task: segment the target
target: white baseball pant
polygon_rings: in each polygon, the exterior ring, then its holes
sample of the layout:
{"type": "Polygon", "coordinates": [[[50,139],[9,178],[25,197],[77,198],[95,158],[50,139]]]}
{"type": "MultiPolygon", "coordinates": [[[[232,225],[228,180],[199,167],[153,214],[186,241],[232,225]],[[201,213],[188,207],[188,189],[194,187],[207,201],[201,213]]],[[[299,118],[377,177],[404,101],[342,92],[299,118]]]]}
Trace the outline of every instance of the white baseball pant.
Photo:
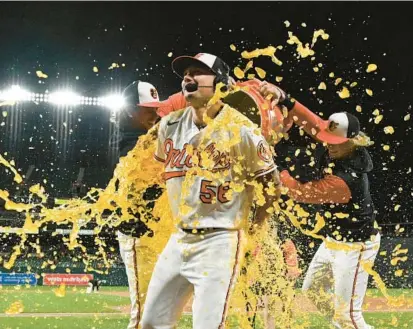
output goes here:
{"type": "Polygon", "coordinates": [[[363,243],[356,242],[352,243],[340,242],[334,241],[334,245],[339,247],[329,247],[329,243],[334,240],[328,237],[326,242],[322,243],[312,260],[303,283],[303,290],[308,292],[308,296],[313,300],[320,311],[322,313],[330,319],[335,328],[340,329],[373,329],[365,321],[362,314],[362,306],[367,289],[368,279],[369,275],[363,267],[363,263],[368,262],[374,262],[380,246],[380,234],[377,234],[374,238],[363,243]]]}
{"type": "Polygon", "coordinates": [[[239,272],[241,250],[242,232],[223,229],[211,231],[202,235],[200,233],[194,234],[181,231],[172,234],[165,248],[159,257],[150,281],[142,319],[142,329],[171,329],[175,328],[183,309],[191,294],[194,294],[192,309],[193,319],[193,329],[222,329],[224,325],[229,304],[229,297],[239,272]]]}
{"type": "Polygon", "coordinates": [[[139,324],[141,313],[142,306],[140,300],[141,288],[139,284],[138,261],[138,250],[140,243],[139,239],[131,236],[126,235],[118,231],[118,238],[121,257],[125,265],[126,272],[128,280],[129,291],[131,304],[130,319],[127,329],[137,329],[139,324]]]}

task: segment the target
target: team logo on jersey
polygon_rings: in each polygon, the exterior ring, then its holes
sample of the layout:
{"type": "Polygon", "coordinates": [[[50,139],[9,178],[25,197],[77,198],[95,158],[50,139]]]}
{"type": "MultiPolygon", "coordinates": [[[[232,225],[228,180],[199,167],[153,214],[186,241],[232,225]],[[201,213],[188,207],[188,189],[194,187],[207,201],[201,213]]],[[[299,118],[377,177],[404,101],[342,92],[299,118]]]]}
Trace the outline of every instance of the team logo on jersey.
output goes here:
{"type": "Polygon", "coordinates": [[[209,144],[204,150],[200,151],[196,149],[189,153],[188,150],[188,144],[184,145],[183,149],[175,149],[173,141],[170,139],[166,139],[164,145],[164,151],[166,156],[165,165],[166,167],[183,169],[184,167],[188,168],[192,168],[194,165],[193,161],[192,161],[195,156],[198,160],[197,166],[199,167],[216,171],[221,170],[230,169],[230,157],[228,152],[223,152],[217,149],[215,143],[209,144]],[[206,168],[204,166],[205,162],[207,162],[206,168]],[[212,160],[212,163],[208,161],[208,160],[212,160]]]}
{"type": "Polygon", "coordinates": [[[152,98],[157,99],[158,99],[158,93],[156,89],[152,88],[150,89],[150,93],[152,97],[152,98]]]}
{"type": "Polygon", "coordinates": [[[272,155],[270,150],[268,146],[264,141],[260,141],[257,147],[257,153],[259,158],[265,162],[271,162],[272,160],[272,155]]]}

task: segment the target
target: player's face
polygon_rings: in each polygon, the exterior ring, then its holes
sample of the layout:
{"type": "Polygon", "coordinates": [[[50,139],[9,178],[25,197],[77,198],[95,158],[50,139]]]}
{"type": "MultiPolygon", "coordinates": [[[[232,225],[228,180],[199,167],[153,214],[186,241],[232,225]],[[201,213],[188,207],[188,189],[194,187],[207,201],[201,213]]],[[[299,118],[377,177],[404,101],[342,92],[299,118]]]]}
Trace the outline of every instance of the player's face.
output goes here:
{"type": "Polygon", "coordinates": [[[329,154],[329,156],[333,159],[342,159],[348,157],[354,150],[354,145],[351,141],[347,141],[347,142],[341,144],[337,144],[333,145],[334,144],[328,144],[327,146],[329,154]]]}
{"type": "Polygon", "coordinates": [[[159,118],[156,112],[157,108],[151,107],[145,107],[141,106],[140,105],[139,110],[137,113],[137,119],[141,128],[145,130],[148,130],[154,126],[158,119],[159,118]]]}
{"type": "Polygon", "coordinates": [[[213,84],[215,76],[209,69],[195,66],[191,66],[185,70],[183,79],[182,83],[182,87],[186,100],[190,102],[194,105],[194,103],[205,103],[213,96],[214,92],[214,88],[213,84]],[[185,90],[185,86],[188,84],[195,83],[195,82],[200,86],[196,91],[190,92],[185,90]]]}

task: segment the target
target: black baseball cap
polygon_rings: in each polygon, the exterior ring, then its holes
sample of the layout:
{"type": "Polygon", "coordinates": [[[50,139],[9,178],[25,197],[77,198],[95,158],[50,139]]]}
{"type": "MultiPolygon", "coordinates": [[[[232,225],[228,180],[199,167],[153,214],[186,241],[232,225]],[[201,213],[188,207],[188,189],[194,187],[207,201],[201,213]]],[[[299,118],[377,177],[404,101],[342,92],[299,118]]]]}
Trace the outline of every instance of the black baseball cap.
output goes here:
{"type": "Polygon", "coordinates": [[[314,136],[322,142],[325,142],[329,144],[341,144],[346,142],[350,139],[356,137],[360,132],[360,124],[358,118],[351,114],[347,112],[338,112],[331,115],[323,124],[320,131],[314,136]]]}
{"type": "Polygon", "coordinates": [[[133,82],[124,89],[122,95],[125,99],[126,104],[147,107],[160,107],[161,103],[159,99],[159,95],[155,87],[151,84],[147,82],[137,80],[133,82]]]}
{"type": "Polygon", "coordinates": [[[181,78],[183,78],[186,69],[191,66],[195,66],[202,67],[208,69],[217,76],[229,76],[230,70],[229,66],[223,60],[216,56],[211,54],[205,53],[199,53],[194,56],[180,56],[176,58],[172,61],[172,71],[176,74],[181,78]]]}

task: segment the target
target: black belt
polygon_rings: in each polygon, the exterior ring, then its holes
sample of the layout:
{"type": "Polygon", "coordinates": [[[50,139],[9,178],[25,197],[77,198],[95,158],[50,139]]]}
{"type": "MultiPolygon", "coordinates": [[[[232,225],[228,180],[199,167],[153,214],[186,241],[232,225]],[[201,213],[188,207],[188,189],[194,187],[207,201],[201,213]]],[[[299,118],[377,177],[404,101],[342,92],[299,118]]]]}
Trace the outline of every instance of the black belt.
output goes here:
{"type": "Polygon", "coordinates": [[[189,234],[202,234],[209,233],[220,230],[224,229],[222,228],[203,228],[197,229],[185,228],[181,228],[182,231],[189,234]]]}

